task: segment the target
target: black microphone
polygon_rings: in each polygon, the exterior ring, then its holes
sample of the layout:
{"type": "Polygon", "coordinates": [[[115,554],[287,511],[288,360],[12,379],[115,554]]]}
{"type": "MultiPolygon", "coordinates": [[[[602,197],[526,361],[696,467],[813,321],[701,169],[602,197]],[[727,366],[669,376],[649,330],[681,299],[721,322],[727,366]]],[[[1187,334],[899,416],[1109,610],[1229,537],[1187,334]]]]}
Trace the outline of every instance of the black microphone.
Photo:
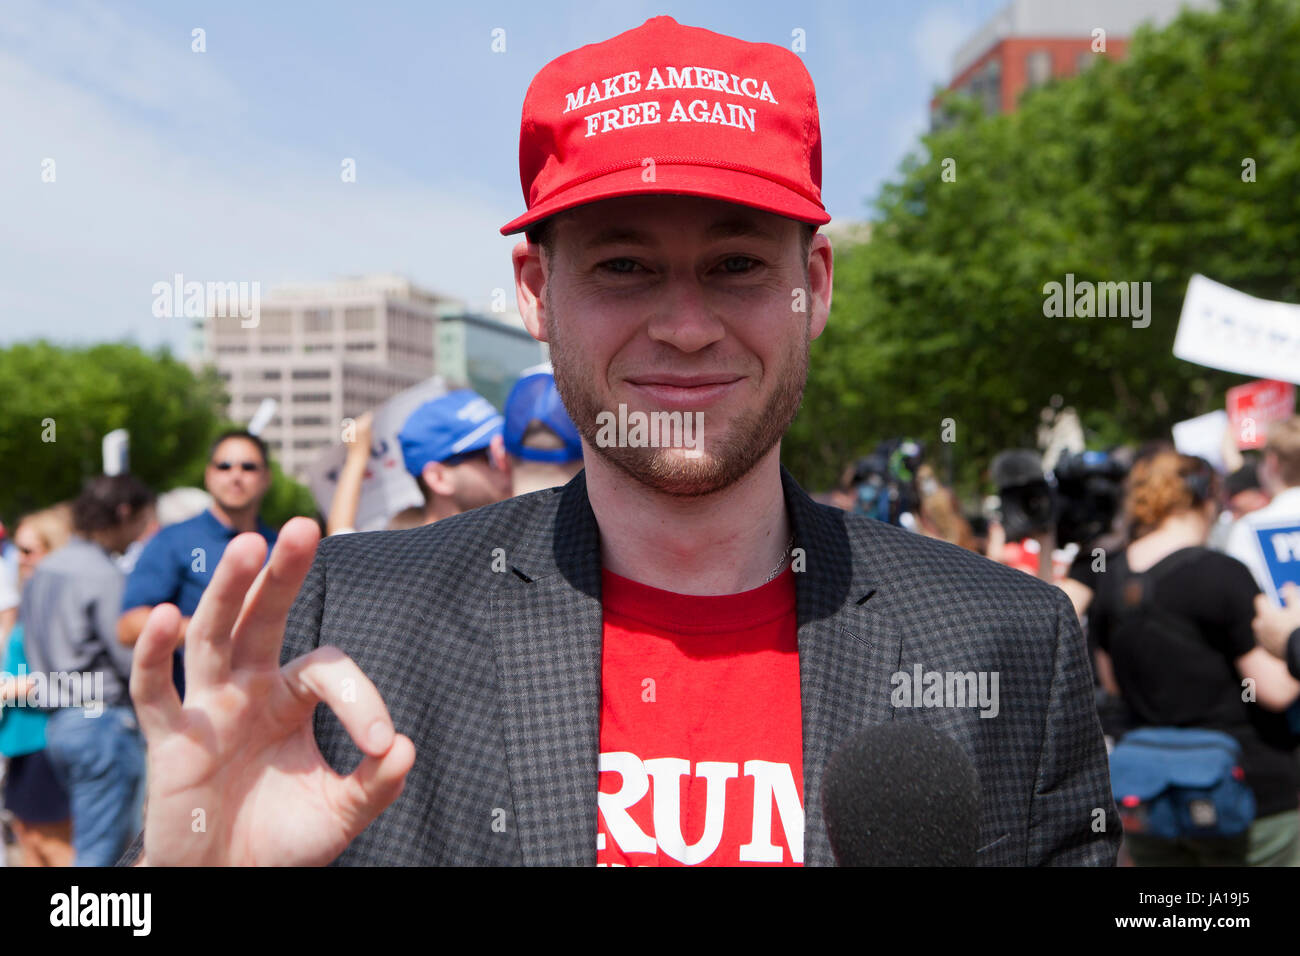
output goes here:
{"type": "Polygon", "coordinates": [[[825,771],[822,793],[822,806],[832,850],[840,866],[973,866],[978,843],[980,787],[974,764],[954,740],[922,724],[903,721],[867,727],[859,731],[830,758],[825,771]]]}

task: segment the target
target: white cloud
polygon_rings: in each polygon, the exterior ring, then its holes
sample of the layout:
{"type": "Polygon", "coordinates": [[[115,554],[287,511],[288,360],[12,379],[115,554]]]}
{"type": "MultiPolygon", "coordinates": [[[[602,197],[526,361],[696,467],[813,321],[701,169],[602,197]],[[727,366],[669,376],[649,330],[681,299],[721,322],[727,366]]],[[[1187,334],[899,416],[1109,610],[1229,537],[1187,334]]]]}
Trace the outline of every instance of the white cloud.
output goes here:
{"type": "Polygon", "coordinates": [[[314,154],[258,136],[247,127],[242,96],[203,55],[190,52],[190,36],[162,36],[100,7],[84,7],[69,15],[41,6],[8,16],[0,42],[0,115],[5,117],[0,159],[0,205],[8,227],[0,235],[0,340],[45,336],[86,342],[132,335],[143,344],[185,343],[188,330],[151,315],[151,285],[178,272],[202,281],[257,280],[267,289],[276,282],[395,270],[435,289],[485,305],[495,287],[512,288],[509,249],[513,243],[495,230],[518,211],[459,183],[440,188],[397,173],[379,153],[357,155],[357,183],[340,181],[341,156],[314,154]],[[56,182],[41,182],[42,160],[55,160],[56,182]]]}

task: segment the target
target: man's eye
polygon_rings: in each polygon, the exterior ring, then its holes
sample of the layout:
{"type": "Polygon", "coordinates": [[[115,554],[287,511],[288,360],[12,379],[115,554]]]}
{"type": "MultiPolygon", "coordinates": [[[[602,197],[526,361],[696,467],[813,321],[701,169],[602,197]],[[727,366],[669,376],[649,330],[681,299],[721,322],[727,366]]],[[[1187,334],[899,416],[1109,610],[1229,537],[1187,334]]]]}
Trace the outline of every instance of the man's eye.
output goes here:
{"type": "Polygon", "coordinates": [[[743,274],[753,270],[759,264],[757,260],[747,256],[732,256],[724,260],[722,264],[723,271],[732,274],[743,274]]]}
{"type": "Polygon", "coordinates": [[[620,274],[632,274],[641,266],[633,260],[625,258],[618,258],[607,260],[599,264],[599,268],[609,272],[620,274]]]}

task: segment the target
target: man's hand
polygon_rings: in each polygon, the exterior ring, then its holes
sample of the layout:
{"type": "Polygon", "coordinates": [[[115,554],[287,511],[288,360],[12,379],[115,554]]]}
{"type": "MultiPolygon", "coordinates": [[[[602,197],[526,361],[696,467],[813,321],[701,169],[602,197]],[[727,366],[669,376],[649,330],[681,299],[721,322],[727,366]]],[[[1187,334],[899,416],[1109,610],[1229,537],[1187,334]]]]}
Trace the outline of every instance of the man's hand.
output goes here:
{"type": "Polygon", "coordinates": [[[286,524],[264,569],[265,540],[255,532],[238,535],[228,546],[189,625],[185,657],[186,697],[183,707],[172,681],[172,654],[177,646],[181,619],[175,605],[161,604],[152,611],[135,648],[130,691],[148,747],[148,802],[143,854],[149,865],[323,865],[334,859],[399,795],[415,757],[412,741],[396,732],[379,692],[353,661],[336,648],[322,647],[281,667],[279,659],[288,612],[312,562],[319,535],[314,522],[297,517],[286,524]],[[350,775],[340,778],[323,759],[313,735],[312,714],[318,701],[329,705],[365,756],[350,775]]]}
{"type": "Polygon", "coordinates": [[[1300,587],[1288,582],[1281,591],[1285,607],[1276,607],[1263,593],[1255,597],[1256,615],[1252,624],[1257,643],[1275,656],[1285,659],[1287,642],[1290,634],[1300,627],[1300,587]]]}
{"type": "Polygon", "coordinates": [[[366,411],[354,420],[354,429],[353,440],[348,445],[346,457],[359,459],[363,462],[368,463],[373,443],[373,415],[372,411],[366,411]]]}

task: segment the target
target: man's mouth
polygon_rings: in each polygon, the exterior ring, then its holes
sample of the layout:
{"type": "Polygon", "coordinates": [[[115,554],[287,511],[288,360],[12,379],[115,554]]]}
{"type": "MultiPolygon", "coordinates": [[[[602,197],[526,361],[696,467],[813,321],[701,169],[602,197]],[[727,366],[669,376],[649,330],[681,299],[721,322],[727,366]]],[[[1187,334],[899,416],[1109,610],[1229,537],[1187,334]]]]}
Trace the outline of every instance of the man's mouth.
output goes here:
{"type": "Polygon", "coordinates": [[[744,378],[733,374],[683,375],[663,373],[656,373],[626,378],[627,383],[644,396],[655,406],[672,409],[691,409],[713,404],[732,392],[744,378]]]}

